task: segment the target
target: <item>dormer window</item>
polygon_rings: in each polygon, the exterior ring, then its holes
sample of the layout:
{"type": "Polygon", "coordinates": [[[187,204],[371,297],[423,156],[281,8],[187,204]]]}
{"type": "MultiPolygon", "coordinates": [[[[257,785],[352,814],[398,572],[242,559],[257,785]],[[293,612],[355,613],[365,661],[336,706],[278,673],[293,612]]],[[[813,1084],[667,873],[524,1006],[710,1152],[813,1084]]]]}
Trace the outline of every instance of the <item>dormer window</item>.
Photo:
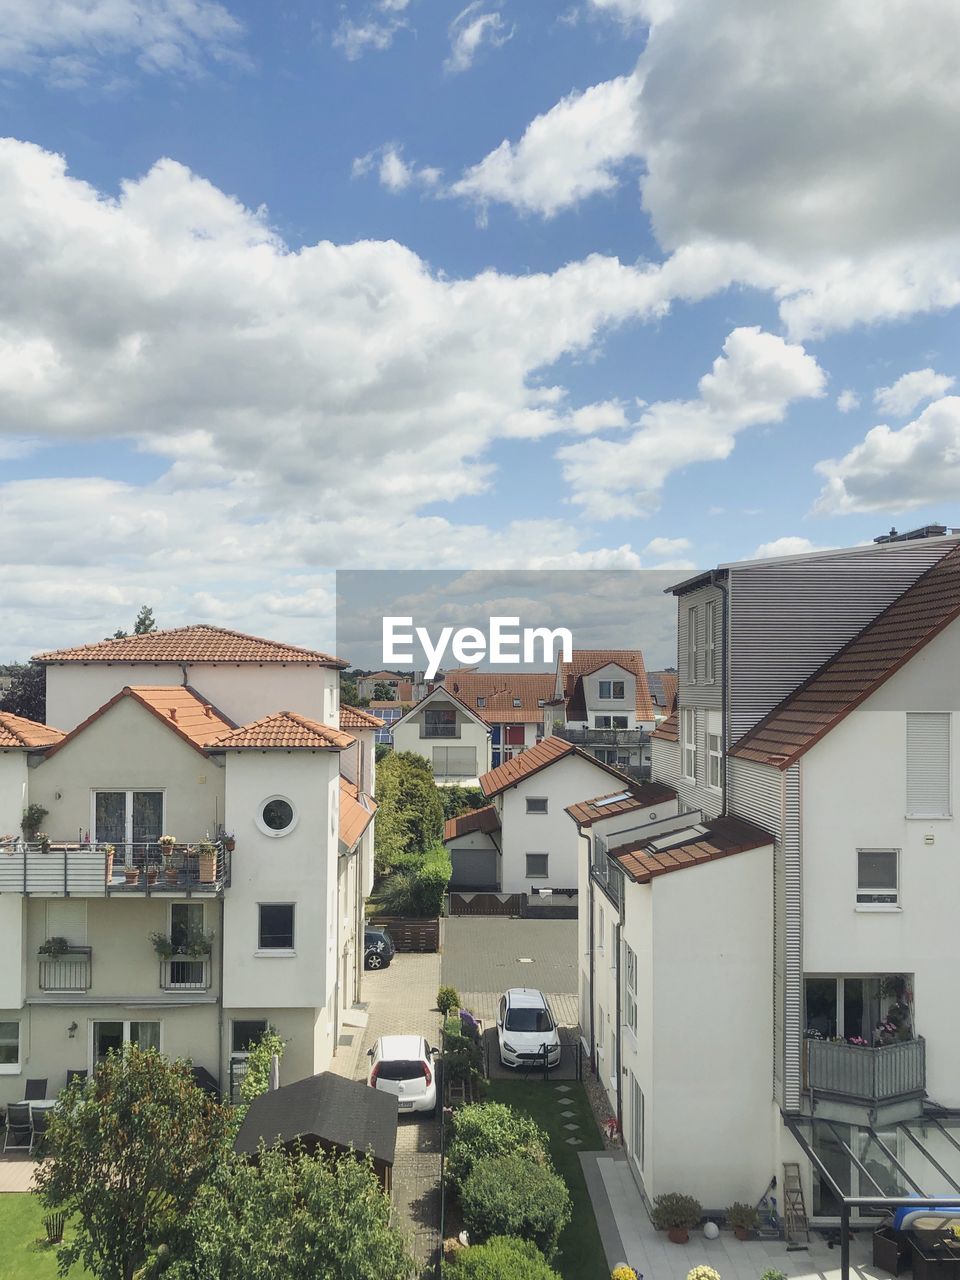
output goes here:
{"type": "Polygon", "coordinates": [[[513,708],[518,709],[522,707],[522,698],[514,697],[512,701],[513,708]]]}
{"type": "Polygon", "coordinates": [[[485,696],[478,696],[476,699],[476,704],[478,709],[482,709],[486,707],[486,703],[487,701],[485,696]]]}

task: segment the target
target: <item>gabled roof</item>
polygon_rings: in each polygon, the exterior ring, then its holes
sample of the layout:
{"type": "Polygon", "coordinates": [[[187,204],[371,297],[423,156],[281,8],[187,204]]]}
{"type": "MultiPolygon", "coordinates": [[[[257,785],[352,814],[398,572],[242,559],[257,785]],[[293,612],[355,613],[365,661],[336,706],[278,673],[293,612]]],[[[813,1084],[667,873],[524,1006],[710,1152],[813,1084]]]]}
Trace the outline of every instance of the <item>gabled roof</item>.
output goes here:
{"type": "Polygon", "coordinates": [[[384,727],[384,721],[362,709],[342,704],[339,711],[339,725],[341,730],[360,729],[375,729],[384,727]]]}
{"type": "Polygon", "coordinates": [[[557,737],[547,737],[533,747],[525,750],[508,761],[481,776],[479,782],[485,796],[490,798],[507,790],[567,756],[574,755],[579,756],[598,769],[610,774],[627,785],[630,779],[613,767],[599,760],[575,745],[557,737]]]}
{"type": "Polygon", "coordinates": [[[48,747],[62,740],[65,734],[60,730],[8,712],[0,712],[0,749],[35,749],[48,747]]]}
{"type": "Polygon", "coordinates": [[[660,782],[632,782],[617,791],[569,806],[564,810],[581,827],[587,827],[598,821],[677,800],[677,792],[670,787],[660,782]]]}
{"type": "Polygon", "coordinates": [[[451,840],[473,832],[479,832],[485,834],[492,834],[500,829],[500,822],[494,805],[489,805],[446,820],[443,829],[443,841],[447,842],[451,840]]]}
{"type": "Polygon", "coordinates": [[[129,698],[143,707],[197,751],[203,753],[206,747],[234,729],[234,723],[190,686],[176,685],[159,685],[155,686],[126,686],[56,743],[47,753],[48,758],[72,741],[123,699],[129,698]]]}
{"type": "Polygon", "coordinates": [[[430,702],[438,700],[444,700],[454,703],[468,714],[470,718],[489,731],[489,727],[483,719],[482,715],[476,708],[469,705],[460,697],[446,689],[442,685],[438,685],[412,706],[397,720],[393,722],[392,727],[394,729],[405,720],[430,702]]]}
{"type": "Polygon", "coordinates": [[[679,742],[679,715],[678,710],[674,710],[651,734],[652,739],[662,740],[675,742],[679,742]]]}
{"type": "Polygon", "coordinates": [[[960,615],[960,548],[955,546],[731,748],[731,755],[786,769],[839,723],[960,615]]]}
{"type": "Polygon", "coordinates": [[[343,751],[356,741],[352,736],[294,712],[282,711],[243,725],[209,744],[211,749],[222,750],[250,749],[257,750],[287,750],[302,749],[343,751]]]}
{"type": "Polygon", "coordinates": [[[659,835],[607,850],[615,860],[635,883],[648,883],[658,876],[773,844],[775,838],[756,825],[741,818],[727,816],[699,823],[693,829],[681,828],[673,833],[677,842],[671,845],[669,835],[659,835]]]}
{"type": "Polygon", "coordinates": [[[349,664],[332,655],[207,624],[198,624],[178,628],[98,641],[85,645],[44,652],[35,656],[34,660],[44,663],[92,662],[145,663],[304,664],[343,668],[349,664]]]}
{"type": "Polygon", "coordinates": [[[678,691],[678,671],[673,671],[647,672],[648,685],[652,700],[657,709],[668,713],[672,710],[678,691]]]}
{"type": "Polygon", "coordinates": [[[376,802],[364,793],[359,792],[357,786],[341,775],[340,779],[339,838],[348,853],[353,850],[373,819],[377,808],[376,802]]]}
{"type": "Polygon", "coordinates": [[[563,694],[567,702],[567,721],[577,721],[586,719],[587,712],[582,683],[583,677],[590,675],[610,664],[615,664],[634,675],[636,688],[636,716],[641,721],[655,721],[655,711],[650,695],[641,650],[573,650],[571,663],[560,662],[559,668],[563,686],[563,694]]]}
{"type": "Polygon", "coordinates": [[[442,688],[456,695],[488,723],[543,723],[544,707],[538,704],[550,702],[554,694],[556,681],[553,673],[517,673],[457,671],[447,674],[442,688]],[[483,698],[486,704],[482,707],[477,705],[478,698],[483,698]],[[520,700],[520,708],[513,705],[515,700],[520,700]]]}

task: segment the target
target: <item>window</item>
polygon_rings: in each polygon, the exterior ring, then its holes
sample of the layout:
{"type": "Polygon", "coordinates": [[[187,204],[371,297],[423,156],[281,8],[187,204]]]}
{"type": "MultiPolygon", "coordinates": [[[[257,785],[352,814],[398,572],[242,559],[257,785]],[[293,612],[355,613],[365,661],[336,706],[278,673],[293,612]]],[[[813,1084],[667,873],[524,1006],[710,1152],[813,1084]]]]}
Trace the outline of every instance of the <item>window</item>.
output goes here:
{"type": "Polygon", "coordinates": [[[545,699],[541,698],[538,698],[537,703],[538,708],[543,708],[545,705],[545,699]]]}
{"type": "Polygon", "coordinates": [[[690,606],[687,611],[687,662],[686,677],[689,684],[697,684],[698,648],[698,606],[690,606]]]}
{"type": "Polygon", "coordinates": [[[898,850],[881,850],[861,849],[857,851],[858,865],[857,904],[872,906],[898,906],[898,850]]]}
{"type": "Polygon", "coordinates": [[[452,707],[425,708],[422,737],[431,738],[454,738],[459,737],[459,732],[456,709],[452,707]]]}
{"type": "Polygon", "coordinates": [[[599,680],[599,697],[602,699],[623,699],[625,695],[625,684],[623,681],[599,680]]]}
{"type": "Polygon", "coordinates": [[[631,1128],[632,1148],[631,1154],[641,1171],[644,1165],[645,1127],[645,1101],[643,1093],[636,1079],[631,1072],[632,1116],[632,1124],[631,1128]]]}
{"type": "Polygon", "coordinates": [[[432,761],[435,777],[477,777],[477,753],[475,747],[432,747],[432,761]]]}
{"type": "Polygon", "coordinates": [[[476,699],[476,704],[478,709],[482,709],[486,707],[486,703],[487,701],[485,696],[478,696],[476,699]]]}
{"type": "Polygon", "coordinates": [[[716,679],[716,616],[717,608],[716,601],[706,601],[704,609],[704,650],[705,682],[714,683],[716,679]]]}
{"type": "Polygon", "coordinates": [[[636,1036],[637,1028],[637,958],[630,946],[624,942],[624,967],[625,971],[624,1006],[624,1018],[625,1024],[636,1036]]]}
{"type": "Polygon", "coordinates": [[[233,1053],[246,1053],[259,1042],[267,1030],[267,1020],[235,1020],[232,1022],[231,1045],[233,1053]]]}
{"type": "Polygon", "coordinates": [[[544,797],[528,797],[526,800],[526,812],[529,814],[546,814],[548,811],[548,799],[544,797]]]}
{"type": "Polygon", "coordinates": [[[204,961],[203,957],[183,958],[183,953],[189,944],[198,942],[204,936],[204,904],[200,902],[177,902],[170,905],[170,941],[178,956],[170,959],[167,980],[169,987],[195,988],[204,986],[204,961]]]}
{"type": "Polygon", "coordinates": [[[298,818],[296,810],[291,801],[282,796],[276,795],[269,797],[262,802],[257,818],[257,825],[264,834],[273,837],[279,837],[289,833],[296,826],[298,818]]]}
{"type": "Polygon", "coordinates": [[[548,874],[548,853],[526,853],[526,877],[530,879],[539,878],[547,878],[548,874]]]}
{"type": "Polygon", "coordinates": [[[688,781],[696,781],[696,734],[695,708],[686,707],[681,709],[682,776],[688,781]]]}
{"type": "Polygon", "coordinates": [[[723,765],[721,747],[721,737],[719,733],[707,731],[707,740],[708,784],[711,790],[720,791],[722,786],[723,765]]]}
{"type": "Polygon", "coordinates": [[[20,1071],[20,1059],[19,1038],[20,1026],[19,1021],[2,1021],[0,1025],[0,1074],[12,1074],[20,1071]]]}
{"type": "Polygon", "coordinates": [[[129,844],[154,844],[164,832],[164,793],[160,790],[149,791],[97,791],[93,792],[91,828],[97,841],[118,845],[129,844]]]}
{"type": "Polygon", "coordinates": [[[907,748],[906,777],[906,816],[911,817],[938,818],[949,817],[951,813],[950,794],[950,712],[924,712],[906,714],[906,742],[907,748]]]}
{"type": "Polygon", "coordinates": [[[143,1049],[161,1050],[161,1023],[157,1021],[95,1021],[92,1025],[92,1064],[94,1068],[107,1057],[110,1052],[121,1052],[125,1046],[131,1044],[143,1049]]]}
{"type": "Polygon", "coordinates": [[[512,704],[513,708],[517,709],[522,707],[522,699],[515,696],[512,700],[512,704]]]}
{"type": "Polygon", "coordinates": [[[624,715],[597,715],[595,718],[595,728],[602,729],[628,729],[628,717],[624,715]]]}
{"type": "Polygon", "coordinates": [[[294,904],[259,904],[259,950],[281,950],[292,951],[294,944],[294,904]]]}

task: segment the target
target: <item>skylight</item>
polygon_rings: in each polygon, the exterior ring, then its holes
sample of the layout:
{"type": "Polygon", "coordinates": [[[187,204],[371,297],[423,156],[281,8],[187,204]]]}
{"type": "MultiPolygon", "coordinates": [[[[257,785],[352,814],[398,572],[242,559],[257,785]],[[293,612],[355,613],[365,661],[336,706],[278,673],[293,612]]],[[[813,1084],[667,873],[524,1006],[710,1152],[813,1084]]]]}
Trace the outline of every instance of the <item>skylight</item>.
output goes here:
{"type": "Polygon", "coordinates": [[[622,792],[614,795],[593,801],[594,807],[600,807],[621,802],[632,798],[630,792],[622,792]]]}
{"type": "Polygon", "coordinates": [[[705,828],[698,826],[672,832],[659,838],[649,841],[649,846],[657,851],[666,851],[672,847],[677,846],[693,841],[698,840],[706,834],[705,828]]]}

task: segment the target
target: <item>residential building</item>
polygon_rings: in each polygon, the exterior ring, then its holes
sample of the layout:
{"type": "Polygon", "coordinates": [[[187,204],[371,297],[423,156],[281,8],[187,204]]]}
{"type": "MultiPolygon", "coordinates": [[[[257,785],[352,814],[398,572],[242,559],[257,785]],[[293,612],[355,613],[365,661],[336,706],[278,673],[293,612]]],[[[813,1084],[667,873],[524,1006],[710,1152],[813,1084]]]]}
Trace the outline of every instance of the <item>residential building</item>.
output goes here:
{"type": "Polygon", "coordinates": [[[282,1075],[291,1081],[326,1068],[358,998],[362,959],[363,902],[372,874],[375,718],[338,705],[339,658],[204,625],[113,640],[39,655],[47,670],[49,713],[62,721],[56,729],[4,716],[0,732],[0,878],[0,1102],[20,1099],[25,1077],[46,1078],[51,1092],[62,1087],[67,1069],[91,1070],[109,1049],[131,1041],[189,1057],[227,1091],[243,1069],[247,1047],[269,1023],[287,1042],[282,1075]],[[26,804],[43,807],[48,838],[22,839],[18,834],[26,804]],[[160,836],[175,836],[174,847],[164,854],[160,836]]]}
{"type": "Polygon", "coordinates": [[[400,702],[380,700],[370,700],[367,709],[381,721],[381,726],[376,730],[375,739],[377,744],[392,747],[392,726],[414,705],[411,701],[400,702]]]}
{"type": "Polygon", "coordinates": [[[391,692],[392,698],[398,702],[417,702],[428,689],[419,673],[378,671],[368,675],[358,675],[356,681],[359,699],[366,701],[375,699],[378,686],[386,686],[391,692]]]}
{"type": "Polygon", "coordinates": [[[582,824],[581,877],[590,879],[596,903],[617,916],[619,934],[613,986],[585,983],[580,1017],[587,1045],[598,1059],[597,1003],[620,1004],[609,1031],[617,1046],[619,1074],[600,1069],[637,1179],[647,1196],[681,1187],[716,1209],[737,1199],[756,1202],[787,1163],[798,1163],[806,1208],[813,1220],[837,1221],[841,1194],[953,1194],[960,1179],[960,1041],[949,990],[960,954],[952,917],[960,889],[954,809],[959,780],[956,741],[960,694],[955,675],[960,648],[960,538],[935,535],[886,539],[872,546],[723,566],[678,584],[678,710],[653,733],[653,776],[675,791],[679,802],[672,829],[638,833],[599,852],[582,824]]]}
{"type": "Polygon", "coordinates": [[[480,713],[442,685],[438,685],[415,705],[393,722],[392,733],[394,750],[415,752],[431,763],[437,785],[479,786],[480,776],[489,770],[491,757],[490,727],[480,713]]]}
{"type": "Polygon", "coordinates": [[[661,671],[647,671],[648,686],[656,720],[658,724],[667,718],[673,711],[677,696],[679,676],[675,668],[661,671]]]}
{"type": "Polygon", "coordinates": [[[476,711],[491,728],[491,767],[495,768],[542,740],[548,704],[554,696],[555,680],[553,673],[527,672],[504,673],[500,671],[479,672],[472,668],[447,672],[442,686],[476,711]]]}
{"type": "Polygon", "coordinates": [[[569,663],[558,657],[555,675],[553,698],[548,710],[546,730],[581,746],[598,759],[638,778],[649,777],[650,769],[649,733],[657,723],[656,711],[650,695],[642,654],[639,650],[574,650],[569,663]]]}

